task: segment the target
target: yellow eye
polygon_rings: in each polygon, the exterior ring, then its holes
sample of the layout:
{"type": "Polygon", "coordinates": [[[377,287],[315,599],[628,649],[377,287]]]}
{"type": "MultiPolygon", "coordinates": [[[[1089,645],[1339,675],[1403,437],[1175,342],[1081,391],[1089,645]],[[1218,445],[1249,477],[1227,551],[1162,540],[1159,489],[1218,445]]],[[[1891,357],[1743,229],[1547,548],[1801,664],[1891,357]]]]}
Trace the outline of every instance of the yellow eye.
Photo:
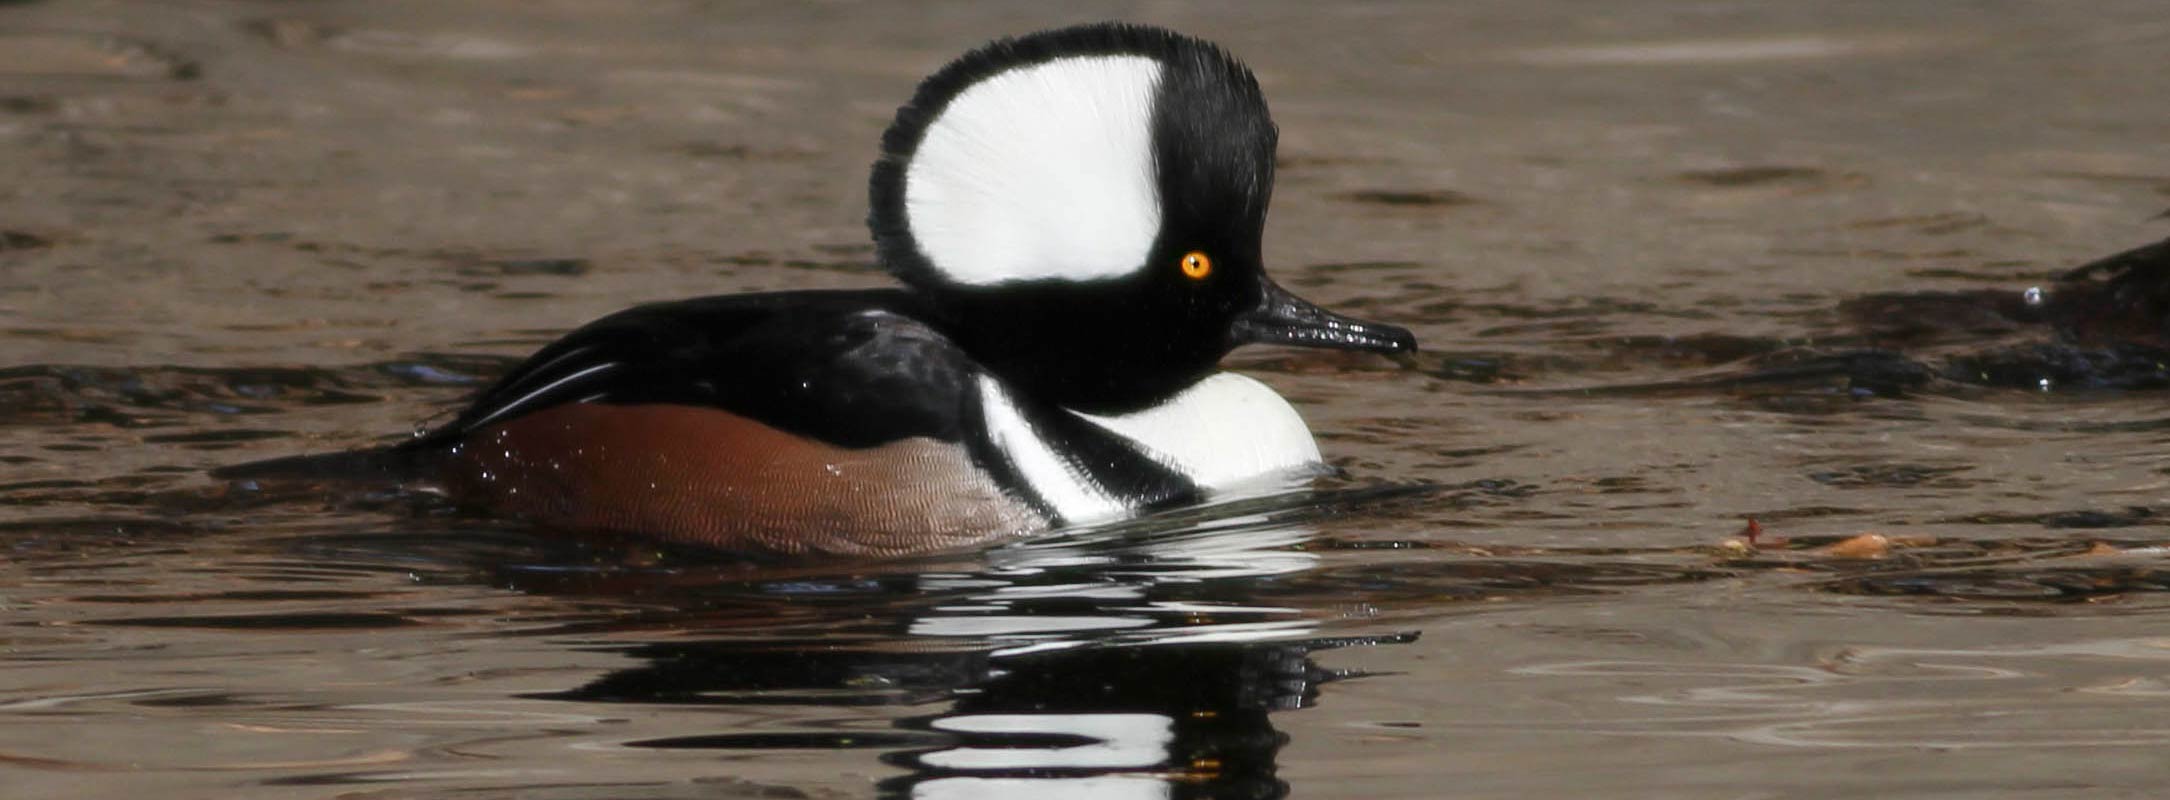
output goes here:
{"type": "Polygon", "coordinates": [[[1204,252],[1193,251],[1184,256],[1180,263],[1180,267],[1184,275],[1194,280],[1205,279],[1212,272],[1212,261],[1204,252]]]}

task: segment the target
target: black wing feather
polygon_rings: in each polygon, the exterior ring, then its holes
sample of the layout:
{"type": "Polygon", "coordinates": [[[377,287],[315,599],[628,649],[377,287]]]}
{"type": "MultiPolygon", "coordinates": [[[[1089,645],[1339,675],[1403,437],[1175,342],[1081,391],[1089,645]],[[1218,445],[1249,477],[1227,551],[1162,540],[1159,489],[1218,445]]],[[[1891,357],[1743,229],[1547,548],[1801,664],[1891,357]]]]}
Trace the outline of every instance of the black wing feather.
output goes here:
{"type": "Polygon", "coordinates": [[[712,297],[640,306],[597,320],[542,349],[483,393],[454,420],[410,447],[440,446],[492,425],[568,403],[667,403],[716,407],[792,432],[849,447],[867,447],[917,435],[952,441],[960,438],[975,363],[948,339],[919,319],[914,299],[901,291],[779,293],[712,297]]]}

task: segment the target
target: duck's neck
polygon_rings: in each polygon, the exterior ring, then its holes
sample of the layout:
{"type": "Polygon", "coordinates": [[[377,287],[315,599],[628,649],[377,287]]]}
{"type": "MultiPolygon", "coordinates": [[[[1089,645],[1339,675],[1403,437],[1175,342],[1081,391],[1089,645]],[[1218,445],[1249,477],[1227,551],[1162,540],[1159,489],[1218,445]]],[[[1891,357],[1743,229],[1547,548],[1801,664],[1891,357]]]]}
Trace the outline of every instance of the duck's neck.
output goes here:
{"type": "Polygon", "coordinates": [[[1057,286],[1006,287],[1000,295],[955,295],[940,302],[935,321],[943,333],[1018,394],[1032,401],[1098,415],[1122,415],[1157,407],[1213,373],[1228,349],[1221,338],[1176,333],[1154,321],[1182,315],[1181,309],[1143,307],[1117,296],[1092,295],[1088,290],[1057,286]]]}

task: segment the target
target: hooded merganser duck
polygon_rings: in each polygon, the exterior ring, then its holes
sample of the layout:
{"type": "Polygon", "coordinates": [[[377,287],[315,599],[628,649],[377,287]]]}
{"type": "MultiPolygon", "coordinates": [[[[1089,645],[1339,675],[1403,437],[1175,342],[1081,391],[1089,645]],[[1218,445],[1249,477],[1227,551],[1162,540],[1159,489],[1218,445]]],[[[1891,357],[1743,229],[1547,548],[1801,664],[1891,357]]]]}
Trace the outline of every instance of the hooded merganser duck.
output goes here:
{"type": "Polygon", "coordinates": [[[434,480],[459,502],[555,528],[637,534],[737,551],[882,555],[949,549],[1196,501],[1223,489],[1321,467],[1317,444],[1290,404],[1260,382],[1215,368],[1233,347],[1262,343],[1401,353],[1417,346],[1406,329],[1336,316],[1281,289],[1264,274],[1260,244],[1273,180],[1276,131],[1252,73],[1217,46],[1159,28],[1101,23],[994,41],[928,77],[886,132],[871,176],[871,225],[879,260],[906,288],[729,295],[637,306],[592,322],[533,354],[443,427],[388,449],[247,463],[215,474],[236,479],[366,472],[434,480]]]}

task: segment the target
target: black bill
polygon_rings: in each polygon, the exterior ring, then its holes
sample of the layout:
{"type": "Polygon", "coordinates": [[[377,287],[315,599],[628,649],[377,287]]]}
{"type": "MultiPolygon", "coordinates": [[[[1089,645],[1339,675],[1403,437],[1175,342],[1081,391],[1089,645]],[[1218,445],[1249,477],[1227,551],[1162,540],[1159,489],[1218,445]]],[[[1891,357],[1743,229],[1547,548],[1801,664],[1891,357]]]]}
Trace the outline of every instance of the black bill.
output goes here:
{"type": "Polygon", "coordinates": [[[1353,319],[1323,309],[1290,293],[1267,280],[1259,306],[1237,318],[1231,330],[1233,344],[1272,344],[1391,353],[1414,352],[1417,346],[1414,336],[1407,330],[1396,326],[1353,319]]]}

